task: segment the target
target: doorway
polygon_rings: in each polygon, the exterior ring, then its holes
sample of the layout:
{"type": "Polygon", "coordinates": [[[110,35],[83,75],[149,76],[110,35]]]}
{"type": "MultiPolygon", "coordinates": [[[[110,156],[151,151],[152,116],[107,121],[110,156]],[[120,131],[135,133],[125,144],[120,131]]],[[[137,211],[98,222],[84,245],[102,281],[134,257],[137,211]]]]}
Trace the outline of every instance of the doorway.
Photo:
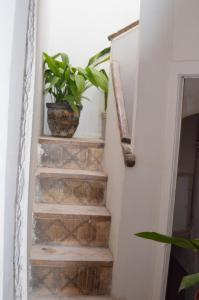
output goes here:
{"type": "MultiPolygon", "coordinates": [[[[181,131],[179,152],[178,161],[178,168],[176,184],[175,201],[174,215],[172,232],[174,236],[189,238],[195,238],[199,236],[199,225],[197,221],[199,217],[199,146],[199,78],[190,78],[184,80],[183,101],[181,131]]],[[[189,250],[172,247],[170,257],[169,269],[167,287],[166,300],[191,300],[195,299],[194,296],[198,288],[197,287],[178,293],[179,285],[183,276],[194,273],[199,271],[199,260],[197,255],[189,250]]]]}

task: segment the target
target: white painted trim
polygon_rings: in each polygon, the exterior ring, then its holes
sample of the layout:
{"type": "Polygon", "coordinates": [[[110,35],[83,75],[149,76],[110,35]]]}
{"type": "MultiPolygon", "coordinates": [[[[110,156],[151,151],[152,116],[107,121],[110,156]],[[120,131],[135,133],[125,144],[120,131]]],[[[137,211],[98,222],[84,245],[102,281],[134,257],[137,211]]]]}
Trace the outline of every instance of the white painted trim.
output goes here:
{"type": "Polygon", "coordinates": [[[36,0],[29,0],[28,18],[26,42],[26,50],[25,61],[24,78],[23,93],[22,108],[20,134],[19,155],[17,184],[16,207],[15,239],[14,267],[15,285],[15,300],[27,300],[28,298],[27,292],[28,282],[27,274],[28,274],[27,240],[28,231],[28,207],[30,160],[31,147],[32,127],[33,113],[34,91],[35,65],[35,30],[36,0]]]}
{"type": "MultiPolygon", "coordinates": [[[[199,77],[199,62],[181,62],[179,63],[172,63],[171,66],[170,77],[168,87],[168,93],[165,132],[165,141],[164,168],[164,172],[162,188],[162,193],[159,218],[159,226],[158,231],[167,234],[171,234],[172,230],[174,209],[176,184],[178,163],[179,146],[180,142],[180,136],[182,113],[183,91],[184,78],[194,78],[199,77]]],[[[170,246],[160,245],[157,249],[157,257],[155,269],[155,275],[153,291],[153,299],[156,300],[165,299],[166,291],[166,287],[170,254],[170,246]]]]}

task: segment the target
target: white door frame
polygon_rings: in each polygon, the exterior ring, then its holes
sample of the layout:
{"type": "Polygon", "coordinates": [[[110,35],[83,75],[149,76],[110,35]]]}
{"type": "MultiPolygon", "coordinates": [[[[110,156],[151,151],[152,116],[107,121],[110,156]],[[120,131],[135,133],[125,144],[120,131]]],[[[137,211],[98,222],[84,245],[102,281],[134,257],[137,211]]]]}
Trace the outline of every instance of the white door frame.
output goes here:
{"type": "MultiPolygon", "coordinates": [[[[162,194],[160,206],[159,223],[158,231],[167,234],[172,234],[173,219],[175,200],[175,195],[177,175],[180,137],[182,114],[183,92],[185,78],[195,78],[199,77],[199,61],[190,61],[188,62],[179,62],[171,63],[170,76],[168,86],[168,93],[166,117],[165,130],[165,140],[164,166],[162,186],[162,194]]],[[[166,288],[170,255],[170,247],[166,245],[157,245],[157,252],[155,270],[155,274],[153,292],[153,299],[160,300],[165,299],[166,293],[166,288]]]]}

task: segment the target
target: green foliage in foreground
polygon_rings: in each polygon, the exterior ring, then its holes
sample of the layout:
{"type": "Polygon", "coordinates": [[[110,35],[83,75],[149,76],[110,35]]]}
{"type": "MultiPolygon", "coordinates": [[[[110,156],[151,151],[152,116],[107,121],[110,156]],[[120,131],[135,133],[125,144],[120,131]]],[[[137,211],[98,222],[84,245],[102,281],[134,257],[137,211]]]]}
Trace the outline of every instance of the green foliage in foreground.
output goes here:
{"type": "MultiPolygon", "coordinates": [[[[142,238],[151,240],[167,244],[174,245],[181,248],[189,249],[193,251],[199,251],[199,239],[188,239],[164,235],[154,232],[142,232],[135,234],[135,235],[142,238]]],[[[192,287],[198,284],[199,284],[199,273],[194,274],[183,277],[181,284],[179,288],[179,291],[192,287]]]]}
{"type": "Polygon", "coordinates": [[[105,111],[107,107],[108,83],[108,75],[104,69],[98,69],[99,65],[109,60],[110,58],[110,47],[104,49],[97,54],[90,58],[89,62],[85,68],[71,66],[68,55],[64,53],[59,53],[53,56],[49,56],[47,53],[43,53],[44,69],[44,81],[45,87],[44,92],[50,94],[53,103],[61,103],[68,102],[73,111],[77,111],[80,109],[82,100],[87,98],[83,96],[86,90],[92,86],[94,86],[104,92],[105,102],[105,111]]]}

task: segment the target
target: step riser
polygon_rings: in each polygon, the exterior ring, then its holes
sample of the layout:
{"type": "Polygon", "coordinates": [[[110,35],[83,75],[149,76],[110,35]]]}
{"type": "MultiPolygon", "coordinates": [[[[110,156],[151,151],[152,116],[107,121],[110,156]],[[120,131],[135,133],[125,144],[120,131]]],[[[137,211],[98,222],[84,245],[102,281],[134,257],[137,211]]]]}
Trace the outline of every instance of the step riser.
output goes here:
{"type": "Polygon", "coordinates": [[[45,167],[61,168],[77,170],[82,170],[101,171],[102,169],[103,154],[104,150],[102,145],[91,147],[86,146],[78,144],[79,145],[74,145],[52,144],[40,144],[39,147],[39,162],[40,166],[45,167]]]}
{"type": "Polygon", "coordinates": [[[61,216],[55,217],[50,217],[34,216],[34,229],[35,243],[42,244],[60,244],[64,245],[81,246],[107,247],[108,247],[109,234],[110,230],[110,217],[96,216],[91,217],[89,216],[80,216],[69,216],[65,217],[61,216]]]}
{"type": "Polygon", "coordinates": [[[64,267],[48,266],[38,266],[32,265],[31,270],[31,288],[33,292],[37,292],[41,295],[45,296],[49,295],[62,296],[89,295],[109,295],[111,282],[112,265],[109,263],[95,263],[73,262],[68,262],[64,267]]]}
{"type": "Polygon", "coordinates": [[[50,203],[80,205],[104,205],[106,196],[106,182],[98,180],[87,180],[89,179],[84,180],[80,179],[64,178],[53,178],[37,177],[36,196],[36,202],[50,203]]]}

